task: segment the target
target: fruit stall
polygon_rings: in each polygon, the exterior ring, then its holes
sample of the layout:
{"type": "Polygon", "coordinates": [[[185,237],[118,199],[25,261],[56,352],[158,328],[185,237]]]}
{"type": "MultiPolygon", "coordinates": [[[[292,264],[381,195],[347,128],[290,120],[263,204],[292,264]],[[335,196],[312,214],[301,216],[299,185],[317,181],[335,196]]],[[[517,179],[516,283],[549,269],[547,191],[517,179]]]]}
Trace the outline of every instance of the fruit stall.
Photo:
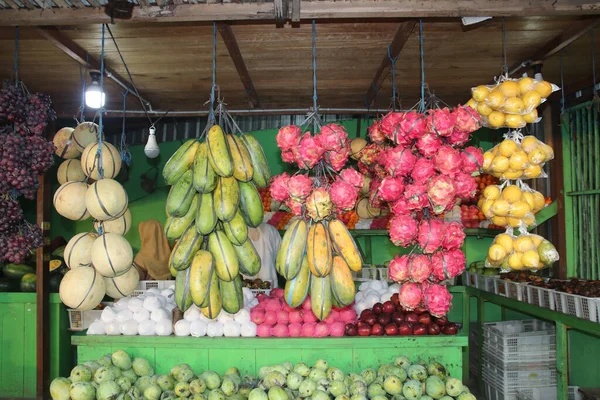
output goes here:
{"type": "Polygon", "coordinates": [[[453,400],[581,400],[598,398],[600,369],[600,222],[600,124],[596,58],[600,56],[599,8],[592,1],[512,2],[475,1],[460,9],[450,0],[412,2],[308,1],[71,1],[0,0],[0,303],[0,398],[71,400],[453,400]]]}

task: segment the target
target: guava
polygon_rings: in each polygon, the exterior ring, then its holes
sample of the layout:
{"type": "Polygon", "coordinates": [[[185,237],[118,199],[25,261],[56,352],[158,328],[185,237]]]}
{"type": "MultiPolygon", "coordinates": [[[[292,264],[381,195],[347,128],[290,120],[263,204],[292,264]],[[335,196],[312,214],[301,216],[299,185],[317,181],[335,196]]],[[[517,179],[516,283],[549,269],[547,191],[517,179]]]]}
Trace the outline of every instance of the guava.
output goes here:
{"type": "Polygon", "coordinates": [[[238,389],[238,383],[235,379],[231,379],[228,375],[223,380],[221,387],[221,389],[225,395],[225,396],[229,397],[237,393],[238,389]]]}
{"type": "Polygon", "coordinates": [[[87,367],[83,365],[78,365],[71,370],[71,373],[69,378],[72,383],[81,382],[89,382],[92,380],[93,374],[91,370],[87,367]]]}
{"type": "Polygon", "coordinates": [[[69,395],[72,400],[94,400],[96,396],[96,389],[92,386],[90,382],[81,381],[71,384],[69,395]]]}
{"type": "Polygon", "coordinates": [[[188,383],[184,382],[177,382],[174,387],[174,391],[177,396],[180,397],[188,397],[191,393],[190,388],[188,383]]]}
{"type": "Polygon", "coordinates": [[[325,370],[317,368],[313,368],[310,372],[308,376],[308,378],[316,382],[317,382],[322,379],[327,379],[325,370]]]}
{"type": "Polygon", "coordinates": [[[290,400],[295,399],[297,397],[294,393],[294,391],[288,388],[286,388],[284,389],[287,395],[290,400]]]}
{"type": "Polygon", "coordinates": [[[305,398],[308,397],[312,396],[317,387],[317,386],[316,382],[310,379],[305,379],[300,385],[298,390],[299,390],[300,395],[305,398]]]}
{"type": "Polygon", "coordinates": [[[195,378],[195,373],[191,368],[187,369],[188,368],[182,368],[180,372],[179,376],[176,380],[180,382],[184,382],[188,383],[189,382],[193,379],[195,378]]]}
{"type": "Polygon", "coordinates": [[[427,395],[424,395],[420,397],[419,400],[434,400],[431,396],[427,395]]]}
{"type": "Polygon", "coordinates": [[[387,397],[386,396],[378,395],[370,399],[373,400],[385,400],[383,399],[387,400],[387,397]]]}
{"type": "Polygon", "coordinates": [[[417,380],[411,379],[404,383],[402,391],[403,396],[408,400],[418,400],[422,396],[423,392],[422,383],[417,380]]]}
{"type": "Polygon", "coordinates": [[[144,399],[147,400],[160,400],[161,395],[162,391],[159,385],[157,384],[150,384],[144,391],[144,399]]]}
{"type": "Polygon", "coordinates": [[[376,383],[372,383],[372,384],[368,386],[368,397],[372,399],[373,397],[378,396],[386,396],[386,392],[382,385],[383,384],[376,383]]]}
{"type": "Polygon", "coordinates": [[[447,372],[446,368],[440,363],[435,361],[433,361],[429,363],[427,367],[427,371],[430,376],[436,376],[442,379],[442,380],[446,379],[448,375],[447,372]]]}
{"type": "Polygon", "coordinates": [[[259,379],[264,379],[269,372],[271,372],[272,368],[272,366],[264,366],[259,369],[258,376],[259,379]]]}
{"type": "Polygon", "coordinates": [[[107,366],[112,365],[112,359],[110,354],[106,354],[98,359],[97,362],[100,366],[107,366]]]}
{"type": "Polygon", "coordinates": [[[205,396],[202,394],[194,394],[188,399],[193,400],[207,400],[205,396]]]}
{"type": "Polygon", "coordinates": [[[454,398],[447,395],[443,396],[440,400],[454,400],[454,398]]]}
{"type": "Polygon", "coordinates": [[[330,399],[328,394],[327,393],[327,392],[321,390],[317,390],[313,393],[312,398],[312,400],[328,400],[330,399]]]}
{"type": "Polygon", "coordinates": [[[205,392],[207,388],[207,386],[205,382],[202,378],[196,378],[189,383],[189,387],[191,394],[201,394],[205,392]]]}
{"type": "Polygon", "coordinates": [[[153,384],[152,379],[152,377],[148,376],[144,376],[139,378],[136,382],[134,386],[138,389],[139,392],[143,394],[143,393],[147,387],[153,384]]]}
{"type": "Polygon", "coordinates": [[[288,395],[284,389],[279,386],[274,386],[269,389],[268,394],[268,400],[288,400],[288,395]]]}
{"type": "Polygon", "coordinates": [[[286,377],[289,372],[286,367],[285,367],[282,365],[274,365],[272,366],[271,367],[270,372],[277,371],[275,372],[279,372],[286,377]]]}
{"type": "Polygon", "coordinates": [[[380,366],[377,371],[377,376],[380,377],[388,377],[387,372],[389,369],[393,364],[384,364],[380,366]]]}
{"type": "Polygon", "coordinates": [[[272,371],[267,374],[263,381],[264,386],[268,389],[275,386],[280,386],[280,387],[286,384],[286,377],[281,373],[277,371],[272,371]]]}
{"type": "Polygon", "coordinates": [[[112,365],[105,367],[109,369],[110,369],[115,377],[115,380],[122,376],[122,371],[119,367],[112,365]]]}
{"type": "Polygon", "coordinates": [[[446,392],[449,396],[456,397],[457,397],[464,391],[462,382],[459,379],[450,377],[446,380],[445,389],[446,387],[446,392]]]}
{"type": "Polygon", "coordinates": [[[103,381],[96,392],[96,396],[97,400],[112,400],[116,398],[120,394],[121,390],[120,386],[114,381],[103,381]]]}
{"type": "Polygon", "coordinates": [[[333,397],[337,397],[343,395],[347,395],[348,388],[347,387],[344,382],[338,381],[332,381],[329,387],[329,392],[333,397]]]}
{"type": "Polygon", "coordinates": [[[457,400],[476,400],[475,396],[469,392],[463,392],[458,396],[457,400]]]}
{"type": "Polygon", "coordinates": [[[171,391],[174,389],[175,383],[173,378],[169,375],[158,375],[156,379],[156,382],[160,387],[162,391],[171,391]]]}
{"type": "Polygon", "coordinates": [[[239,394],[245,398],[247,399],[248,398],[250,393],[254,388],[248,384],[242,383],[242,384],[238,386],[238,394],[239,394]]]}
{"type": "Polygon", "coordinates": [[[438,376],[432,375],[427,378],[425,382],[425,390],[428,395],[435,399],[439,399],[443,397],[446,393],[445,384],[443,380],[438,376]]]}
{"type": "Polygon", "coordinates": [[[286,383],[287,387],[293,390],[298,390],[303,380],[302,376],[295,372],[290,372],[286,378],[286,383]]]}
{"type": "Polygon", "coordinates": [[[402,393],[402,381],[399,377],[395,376],[388,376],[385,380],[383,386],[384,390],[390,395],[395,396],[393,395],[398,395],[402,393]]]}
{"type": "Polygon", "coordinates": [[[236,375],[240,376],[240,372],[238,368],[232,367],[230,367],[224,374],[224,376],[232,375],[236,375]]]}
{"type": "Polygon", "coordinates": [[[286,369],[288,373],[292,371],[294,367],[295,366],[291,363],[289,362],[285,362],[280,365],[286,369]]]}
{"type": "Polygon", "coordinates": [[[371,368],[362,371],[361,374],[367,385],[367,386],[374,382],[377,376],[377,371],[371,368]]]}
{"type": "Polygon", "coordinates": [[[124,376],[121,376],[115,381],[120,388],[121,391],[126,393],[130,388],[131,388],[132,384],[128,378],[124,376]]]}
{"type": "Polygon", "coordinates": [[[340,395],[335,398],[335,400],[350,400],[350,397],[347,395],[340,395]]]}
{"type": "Polygon", "coordinates": [[[141,398],[142,396],[143,391],[141,391],[138,387],[134,386],[127,392],[127,396],[128,394],[132,400],[137,400],[141,398]]]}
{"type": "Polygon", "coordinates": [[[208,370],[203,372],[200,376],[204,381],[206,385],[209,390],[213,390],[219,388],[221,383],[221,378],[216,372],[208,370]]]}
{"type": "Polygon", "coordinates": [[[129,355],[126,351],[120,349],[120,350],[115,351],[111,356],[111,360],[113,365],[121,369],[122,370],[126,370],[130,368],[132,363],[131,359],[129,355]]]}
{"type": "Polygon", "coordinates": [[[398,377],[401,381],[402,381],[406,380],[407,376],[407,371],[403,368],[396,366],[392,364],[387,370],[386,373],[385,377],[394,376],[398,377]]]}
{"type": "Polygon", "coordinates": [[[53,380],[50,385],[50,394],[53,400],[70,400],[70,396],[71,382],[69,379],[62,377],[58,377],[53,380]]]}
{"type": "Polygon", "coordinates": [[[238,393],[237,393],[231,396],[227,397],[227,400],[245,400],[247,399],[238,393]]]}
{"type": "Polygon", "coordinates": [[[92,376],[93,376],[98,368],[100,368],[101,365],[96,361],[92,360],[93,361],[87,361],[82,364],[81,365],[85,366],[90,369],[91,373],[92,371],[92,376]]]}
{"type": "Polygon", "coordinates": [[[367,393],[367,385],[362,381],[357,380],[353,382],[352,383],[349,388],[350,394],[352,396],[358,395],[365,396],[367,393]]]}
{"type": "Polygon", "coordinates": [[[175,366],[170,370],[170,374],[176,381],[183,382],[189,382],[185,379],[192,375],[192,380],[194,375],[194,373],[191,367],[187,364],[179,364],[175,366]]]}
{"type": "Polygon", "coordinates": [[[403,356],[398,356],[394,361],[394,363],[395,365],[405,369],[409,369],[408,368],[411,364],[410,360],[407,357],[403,356]]]}
{"type": "Polygon", "coordinates": [[[242,379],[242,384],[248,385],[249,386],[253,388],[256,387],[258,380],[257,382],[257,378],[251,375],[245,375],[242,379]]]}
{"type": "Polygon", "coordinates": [[[418,364],[414,364],[409,367],[407,371],[408,375],[412,380],[425,381],[428,375],[427,372],[426,368],[422,365],[418,364]]]}
{"type": "Polygon", "coordinates": [[[149,361],[144,358],[138,357],[133,359],[132,368],[136,375],[140,377],[145,376],[150,376],[154,375],[154,370],[149,361]]]}
{"type": "Polygon", "coordinates": [[[367,400],[367,397],[365,395],[355,394],[350,397],[350,400],[367,400]]]}
{"type": "Polygon", "coordinates": [[[248,397],[248,400],[268,400],[268,396],[266,392],[262,389],[258,388],[254,388],[250,393],[248,397]]]}
{"type": "Polygon", "coordinates": [[[293,371],[303,377],[307,377],[309,375],[310,371],[310,369],[305,363],[301,362],[294,366],[293,371]]]}
{"type": "Polygon", "coordinates": [[[164,391],[161,395],[160,400],[177,400],[178,398],[174,391],[172,390],[166,390],[168,391],[164,391]]]}
{"type": "Polygon", "coordinates": [[[329,366],[327,361],[323,359],[318,359],[315,363],[313,367],[325,371],[327,370],[329,366]]]}
{"type": "Polygon", "coordinates": [[[208,400],[225,400],[226,396],[224,394],[222,390],[218,389],[212,389],[208,394],[208,400]]]}
{"type": "Polygon", "coordinates": [[[345,377],[344,373],[338,368],[332,367],[333,368],[329,368],[326,372],[327,379],[330,381],[342,381],[346,378],[345,377]]]}
{"type": "Polygon", "coordinates": [[[94,381],[98,384],[100,384],[106,381],[112,381],[116,379],[116,377],[112,368],[105,366],[103,366],[98,369],[94,375],[94,381]]]}
{"type": "Polygon", "coordinates": [[[131,383],[131,384],[135,384],[136,380],[137,382],[138,377],[133,370],[134,369],[129,369],[122,371],[122,376],[127,378],[131,383]]]}
{"type": "Polygon", "coordinates": [[[393,395],[391,400],[408,400],[402,395],[395,395],[394,397],[393,395]]]}

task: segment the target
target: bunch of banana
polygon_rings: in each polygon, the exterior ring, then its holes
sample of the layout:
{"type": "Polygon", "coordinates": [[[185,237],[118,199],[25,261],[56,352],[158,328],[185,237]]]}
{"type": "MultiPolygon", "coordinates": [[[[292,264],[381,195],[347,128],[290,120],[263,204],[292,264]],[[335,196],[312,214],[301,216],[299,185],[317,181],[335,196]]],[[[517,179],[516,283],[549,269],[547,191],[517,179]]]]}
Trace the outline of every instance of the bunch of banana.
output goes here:
{"type": "Polygon", "coordinates": [[[167,221],[165,225],[165,233],[168,239],[177,242],[170,256],[169,265],[172,274],[176,279],[176,303],[183,312],[195,303],[205,316],[211,319],[216,318],[222,309],[229,313],[237,313],[243,306],[242,281],[241,274],[252,276],[260,272],[261,260],[248,236],[248,226],[256,227],[262,222],[264,213],[257,187],[264,188],[270,183],[270,173],[264,153],[258,141],[248,133],[240,135],[224,134],[220,126],[216,125],[209,130],[205,141],[194,139],[185,142],[166,163],[162,174],[166,183],[172,186],[166,202],[167,221]]]}

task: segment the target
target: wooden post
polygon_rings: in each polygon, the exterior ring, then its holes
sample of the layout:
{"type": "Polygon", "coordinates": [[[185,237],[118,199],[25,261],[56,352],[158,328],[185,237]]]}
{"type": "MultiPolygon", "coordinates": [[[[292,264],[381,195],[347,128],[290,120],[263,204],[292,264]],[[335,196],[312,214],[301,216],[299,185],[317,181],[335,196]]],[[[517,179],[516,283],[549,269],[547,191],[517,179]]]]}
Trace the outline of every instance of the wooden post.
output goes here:
{"type": "MultiPolygon", "coordinates": [[[[40,185],[37,192],[37,215],[36,222],[41,227],[44,239],[44,246],[36,250],[36,275],[37,279],[36,290],[36,399],[43,400],[48,398],[49,383],[49,368],[50,346],[49,334],[50,330],[49,301],[49,267],[48,246],[50,243],[49,233],[50,229],[50,213],[51,191],[50,183],[47,173],[37,179],[40,185]]],[[[46,130],[46,137],[50,137],[50,132],[54,132],[54,124],[50,123],[46,130]]]]}

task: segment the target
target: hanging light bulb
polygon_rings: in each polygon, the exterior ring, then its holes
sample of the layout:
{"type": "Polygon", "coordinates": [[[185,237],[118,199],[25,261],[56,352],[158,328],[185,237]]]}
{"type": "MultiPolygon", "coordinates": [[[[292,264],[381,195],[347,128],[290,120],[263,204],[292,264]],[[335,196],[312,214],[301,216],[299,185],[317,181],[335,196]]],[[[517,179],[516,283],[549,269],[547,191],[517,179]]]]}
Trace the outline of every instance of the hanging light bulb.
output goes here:
{"type": "Polygon", "coordinates": [[[92,80],[91,84],[87,87],[85,95],[85,101],[87,106],[94,109],[99,109],[104,107],[105,103],[106,97],[105,93],[101,89],[99,83],[100,75],[100,71],[90,71],[90,73],[92,80]]]}
{"type": "Polygon", "coordinates": [[[160,154],[160,150],[156,139],[155,132],[156,130],[154,126],[151,126],[149,130],[149,134],[147,142],[144,149],[145,155],[149,158],[156,158],[160,154]]]}

